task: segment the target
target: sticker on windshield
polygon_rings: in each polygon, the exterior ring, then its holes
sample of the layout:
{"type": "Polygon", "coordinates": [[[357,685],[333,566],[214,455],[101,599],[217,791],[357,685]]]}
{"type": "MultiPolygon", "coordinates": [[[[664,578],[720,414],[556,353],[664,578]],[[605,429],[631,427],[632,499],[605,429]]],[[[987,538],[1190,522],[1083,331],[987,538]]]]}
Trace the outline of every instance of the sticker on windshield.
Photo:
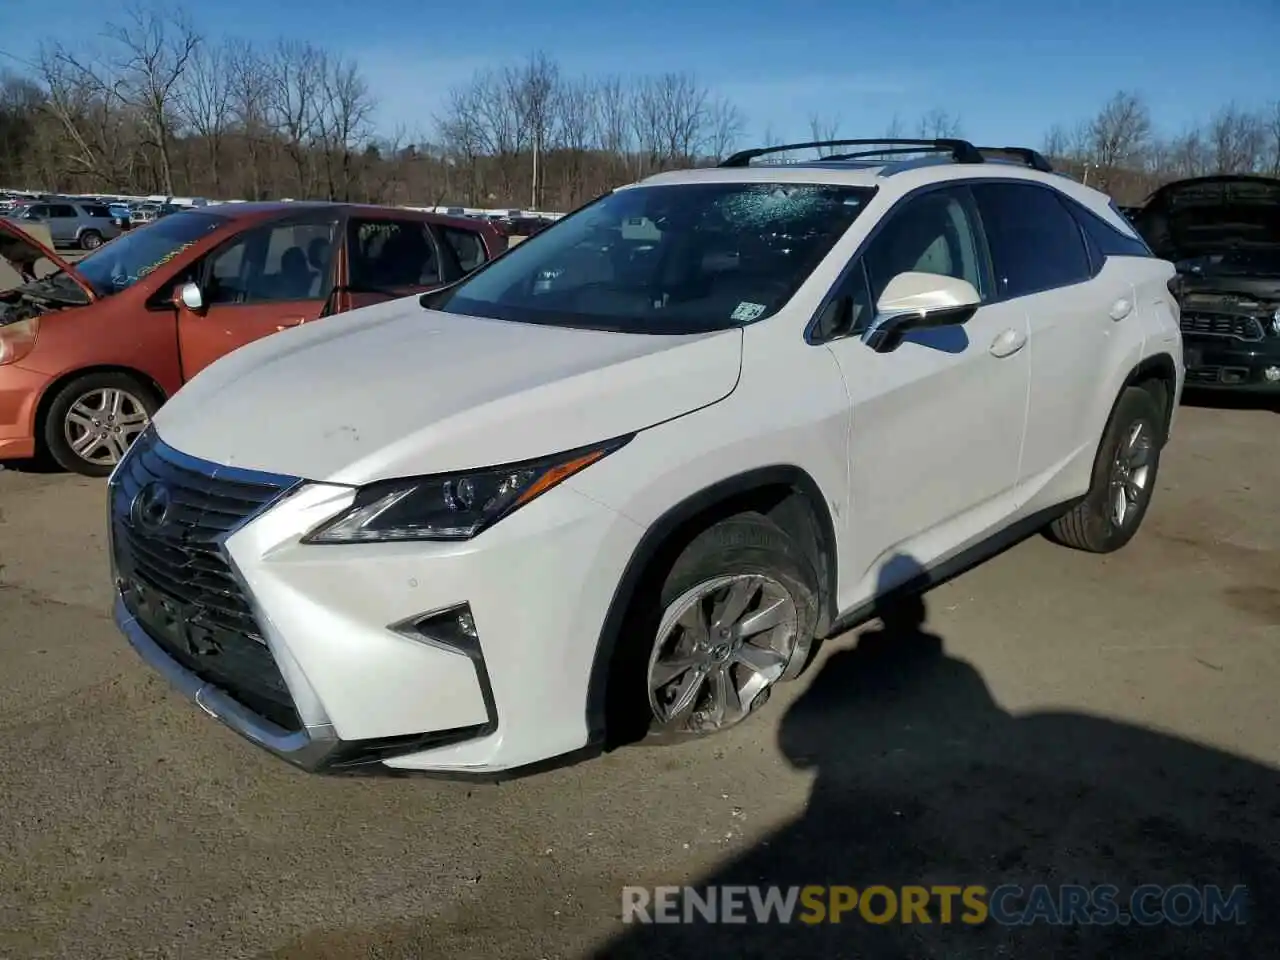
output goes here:
{"type": "Polygon", "coordinates": [[[740,322],[749,322],[756,319],[765,312],[766,306],[761,304],[743,301],[736,308],[731,315],[732,320],[740,322]]]}

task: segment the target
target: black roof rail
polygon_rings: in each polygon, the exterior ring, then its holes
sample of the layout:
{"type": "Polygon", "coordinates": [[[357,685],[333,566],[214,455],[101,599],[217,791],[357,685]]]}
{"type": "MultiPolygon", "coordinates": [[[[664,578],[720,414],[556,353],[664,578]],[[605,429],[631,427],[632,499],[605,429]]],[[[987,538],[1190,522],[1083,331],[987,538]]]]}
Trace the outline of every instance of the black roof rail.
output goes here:
{"type": "Polygon", "coordinates": [[[1056,172],[1049,161],[1041,153],[1029,148],[1007,146],[1001,147],[993,147],[982,146],[974,148],[981,153],[1002,154],[1018,160],[1030,168],[1040,172],[1049,173],[1056,172]]]}
{"type": "MultiPolygon", "coordinates": [[[[784,153],[802,149],[853,146],[880,146],[892,149],[899,153],[934,152],[950,154],[957,163],[983,163],[984,158],[979,150],[966,140],[950,138],[923,139],[879,138],[875,139],[851,139],[816,141],[755,148],[737,152],[724,159],[717,165],[722,168],[747,167],[753,159],[772,154],[784,153]]],[[[885,150],[871,151],[868,156],[883,155],[885,150]]]]}
{"type": "Polygon", "coordinates": [[[839,161],[846,161],[864,159],[870,159],[907,154],[942,152],[919,147],[888,147],[883,149],[859,151],[851,153],[821,156],[816,162],[839,161]]]}

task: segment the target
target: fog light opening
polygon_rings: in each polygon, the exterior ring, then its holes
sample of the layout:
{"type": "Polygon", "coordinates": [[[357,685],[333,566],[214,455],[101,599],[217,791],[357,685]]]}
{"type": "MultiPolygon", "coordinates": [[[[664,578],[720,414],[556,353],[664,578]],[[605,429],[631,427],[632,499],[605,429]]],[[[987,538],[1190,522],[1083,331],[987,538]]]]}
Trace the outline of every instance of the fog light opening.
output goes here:
{"type": "Polygon", "coordinates": [[[1271,366],[1266,368],[1265,369],[1263,375],[1266,380],[1273,383],[1280,382],[1280,366],[1271,366]]]}
{"type": "Polygon", "coordinates": [[[468,604],[464,603],[445,609],[414,617],[389,627],[394,631],[410,638],[453,650],[477,659],[481,656],[478,634],[473,615],[468,604]]]}

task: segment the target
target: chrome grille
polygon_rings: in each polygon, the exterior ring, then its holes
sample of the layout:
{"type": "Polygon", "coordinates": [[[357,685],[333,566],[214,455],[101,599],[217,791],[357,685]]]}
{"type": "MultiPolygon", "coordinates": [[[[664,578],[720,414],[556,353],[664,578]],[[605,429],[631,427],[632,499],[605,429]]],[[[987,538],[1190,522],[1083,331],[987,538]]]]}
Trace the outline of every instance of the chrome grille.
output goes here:
{"type": "Polygon", "coordinates": [[[291,696],[263,638],[248,597],[228,562],[222,543],[226,536],[263,511],[297,482],[291,478],[249,473],[199,461],[172,450],[151,429],[136,441],[110,483],[111,542],[118,590],[130,612],[157,643],[180,664],[277,725],[289,729],[301,729],[291,696]],[[138,504],[162,490],[166,509],[147,517],[138,504]]]}
{"type": "Polygon", "coordinates": [[[1184,334],[1193,334],[1229,337],[1251,342],[1262,340],[1265,334],[1264,326],[1258,318],[1245,315],[1218,312],[1196,311],[1186,311],[1181,314],[1181,329],[1184,334]]]}

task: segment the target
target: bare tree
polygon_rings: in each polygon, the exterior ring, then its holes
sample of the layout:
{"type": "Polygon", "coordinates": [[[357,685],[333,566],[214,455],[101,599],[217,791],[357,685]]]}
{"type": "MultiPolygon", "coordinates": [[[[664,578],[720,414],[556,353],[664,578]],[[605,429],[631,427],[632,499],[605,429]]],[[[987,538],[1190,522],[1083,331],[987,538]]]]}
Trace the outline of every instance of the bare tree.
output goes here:
{"type": "Polygon", "coordinates": [[[1151,137],[1152,129],[1149,111],[1145,103],[1135,92],[1118,91],[1104,106],[1090,124],[1091,149],[1090,160],[1106,174],[1128,164],[1136,163],[1151,137]]]}
{"type": "Polygon", "coordinates": [[[352,200],[355,183],[357,159],[369,144],[372,133],[372,117],[376,104],[355,61],[320,53],[317,70],[320,80],[319,98],[315,104],[314,121],[314,139],[323,157],[327,194],[330,199],[352,200]]]}
{"type": "Polygon", "coordinates": [[[631,168],[631,158],[633,154],[633,127],[630,112],[632,97],[627,84],[619,76],[605,76],[597,82],[594,89],[594,97],[596,102],[595,121],[595,144],[597,149],[607,155],[613,167],[608,174],[618,179],[626,178],[631,168]]]}
{"type": "Polygon", "coordinates": [[[226,52],[226,65],[231,121],[242,145],[246,160],[250,197],[258,200],[264,198],[264,163],[269,152],[271,139],[270,120],[271,79],[269,65],[258,51],[250,44],[241,40],[228,41],[226,52]]]}
{"type": "Polygon", "coordinates": [[[734,151],[746,128],[745,117],[735,104],[722,97],[714,97],[707,108],[707,121],[706,152],[714,159],[722,159],[734,151]]]}
{"type": "Polygon", "coordinates": [[[955,138],[961,136],[961,125],[959,119],[941,108],[934,108],[921,117],[917,126],[918,136],[923,139],[938,139],[955,138]]]}
{"type": "Polygon", "coordinates": [[[1269,105],[1263,114],[1263,125],[1265,129],[1268,141],[1268,157],[1265,167],[1273,177],[1280,177],[1280,100],[1276,100],[1269,105]]]}
{"type": "MultiPolygon", "coordinates": [[[[840,120],[839,115],[829,118],[813,112],[809,117],[808,123],[810,139],[816,142],[831,141],[837,139],[840,126],[840,120]]],[[[838,152],[838,148],[829,148],[818,148],[819,156],[829,156],[838,152]]]]}
{"type": "Polygon", "coordinates": [[[487,153],[488,142],[481,125],[479,105],[482,91],[476,83],[453,88],[449,91],[444,112],[436,120],[442,147],[442,160],[446,185],[453,170],[461,166],[465,181],[465,199],[468,204],[473,204],[481,193],[479,160],[487,153]]]}
{"type": "Polygon", "coordinates": [[[568,206],[575,206],[586,197],[588,191],[585,174],[588,155],[598,124],[598,104],[590,78],[561,83],[557,92],[554,114],[556,123],[555,140],[557,146],[567,154],[564,169],[563,193],[568,206]]]}
{"type": "Polygon", "coordinates": [[[71,173],[85,176],[92,182],[105,185],[124,176],[126,172],[124,142],[127,136],[128,125],[116,82],[110,79],[110,71],[56,43],[42,47],[39,58],[39,75],[47,96],[45,108],[60,128],[71,173]]]}
{"type": "Polygon", "coordinates": [[[268,114],[272,125],[284,142],[284,148],[292,163],[297,194],[305,197],[311,193],[314,181],[312,156],[310,148],[317,133],[318,114],[323,93],[325,61],[322,51],[308,43],[283,39],[276,46],[268,66],[267,100],[268,114]]]}
{"type": "Polygon", "coordinates": [[[196,48],[190,60],[188,70],[178,94],[178,103],[184,120],[191,130],[204,141],[210,180],[215,196],[221,189],[221,158],[224,151],[223,139],[233,119],[233,94],[235,45],[225,43],[219,46],[203,44],[196,48]]]}
{"type": "Polygon", "coordinates": [[[1059,158],[1064,159],[1070,156],[1070,136],[1063,124],[1057,123],[1050,127],[1044,137],[1042,145],[1042,153],[1049,158],[1059,158]]]}
{"type": "Polygon", "coordinates": [[[107,34],[121,49],[115,70],[119,79],[112,85],[120,99],[135,110],[142,127],[149,135],[158,158],[160,188],[167,196],[174,193],[172,146],[175,128],[178,124],[178,89],[202,39],[183,12],[166,13],[134,5],[126,10],[127,20],[121,25],[108,25],[107,34]]]}
{"type": "Polygon", "coordinates": [[[903,138],[905,134],[903,123],[899,114],[895,112],[886,128],[884,136],[889,140],[903,138]]]}
{"type": "Polygon", "coordinates": [[[707,142],[710,93],[691,73],[666,73],[644,79],[636,89],[633,104],[636,135],[648,169],[661,170],[673,164],[691,162],[707,142]]]}
{"type": "Polygon", "coordinates": [[[1214,173],[1241,173],[1258,169],[1264,161],[1268,138],[1265,122],[1260,115],[1241,110],[1234,104],[1229,104],[1217,112],[1209,122],[1207,137],[1213,158],[1212,163],[1214,173]]]}
{"type": "Polygon", "coordinates": [[[540,209],[542,180],[540,166],[542,155],[554,132],[554,112],[560,80],[559,67],[542,52],[532,54],[521,67],[506,72],[506,93],[514,105],[519,121],[520,134],[518,140],[521,145],[528,143],[532,159],[530,202],[533,209],[540,209]]]}

